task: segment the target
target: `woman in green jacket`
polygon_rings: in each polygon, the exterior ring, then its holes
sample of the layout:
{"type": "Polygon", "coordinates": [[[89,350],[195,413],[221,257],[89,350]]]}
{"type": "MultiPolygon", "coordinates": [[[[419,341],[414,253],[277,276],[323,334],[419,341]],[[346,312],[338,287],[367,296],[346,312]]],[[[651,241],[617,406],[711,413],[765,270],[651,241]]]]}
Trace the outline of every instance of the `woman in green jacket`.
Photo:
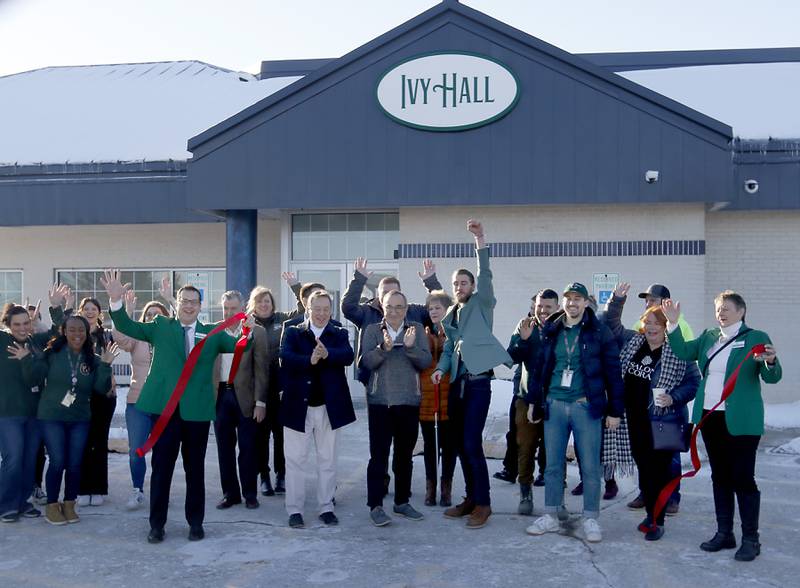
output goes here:
{"type": "Polygon", "coordinates": [[[751,561],[760,554],[758,526],[760,503],[760,495],[754,476],[757,447],[764,430],[764,406],[761,394],[761,382],[776,383],[781,379],[782,369],[767,333],[749,328],[745,323],[746,303],[738,293],[728,290],[715,297],[715,316],[720,327],[706,330],[697,338],[687,342],[678,326],[681,305],[667,299],[661,305],[668,320],[669,342],[676,356],[687,361],[696,360],[703,378],[695,399],[692,419],[695,424],[711,412],[701,431],[709,458],[718,531],[712,539],[701,544],[701,550],[712,552],[736,547],[733,525],[735,496],[738,502],[742,528],[742,544],[734,556],[737,561],[751,561]],[[741,363],[738,379],[731,395],[721,404],[724,385],[741,363]],[[755,345],[765,345],[765,351],[745,358],[755,345]]]}
{"type": "Polygon", "coordinates": [[[23,375],[29,384],[47,379],[38,406],[37,415],[50,462],[46,475],[47,498],[46,521],[55,525],[80,522],[74,509],[80,478],[81,459],[88,433],[91,414],[90,401],[92,394],[106,394],[111,384],[111,364],[118,351],[115,344],[110,344],[99,358],[94,353],[89,324],[82,316],[70,316],[62,326],[60,336],[51,340],[43,354],[34,358],[27,347],[15,344],[12,354],[22,362],[23,375]],[[62,474],[65,478],[64,503],[59,503],[62,474]]]}
{"type": "Polygon", "coordinates": [[[21,363],[15,359],[15,350],[20,346],[35,350],[42,350],[62,319],[62,308],[66,287],[56,286],[50,289],[51,315],[54,327],[49,332],[33,334],[32,320],[26,307],[10,303],[4,307],[0,321],[0,522],[14,522],[21,516],[29,518],[40,516],[41,512],[28,501],[34,482],[37,451],[41,443],[36,415],[39,396],[39,383],[28,384],[23,376],[21,363]]]}

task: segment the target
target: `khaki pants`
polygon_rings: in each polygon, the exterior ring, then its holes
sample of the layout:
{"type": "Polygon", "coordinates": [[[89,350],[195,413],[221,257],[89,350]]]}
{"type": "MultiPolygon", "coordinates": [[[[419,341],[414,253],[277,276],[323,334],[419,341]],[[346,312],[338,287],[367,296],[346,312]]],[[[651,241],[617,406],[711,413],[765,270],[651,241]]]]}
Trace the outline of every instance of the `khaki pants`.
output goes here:
{"type": "Polygon", "coordinates": [[[539,445],[540,439],[543,435],[543,423],[531,424],[527,418],[528,404],[520,398],[515,398],[515,405],[516,440],[518,448],[518,478],[520,484],[529,484],[533,483],[534,456],[536,448],[539,445]]]}

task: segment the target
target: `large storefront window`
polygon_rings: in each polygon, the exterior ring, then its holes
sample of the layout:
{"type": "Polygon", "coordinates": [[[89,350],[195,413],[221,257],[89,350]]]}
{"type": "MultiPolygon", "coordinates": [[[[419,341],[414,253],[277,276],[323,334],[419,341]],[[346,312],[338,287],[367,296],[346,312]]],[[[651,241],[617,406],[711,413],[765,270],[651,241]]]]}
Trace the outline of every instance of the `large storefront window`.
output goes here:
{"type": "MultiPolygon", "coordinates": [[[[217,269],[160,269],[138,270],[121,270],[121,282],[131,284],[137,298],[136,318],[145,304],[151,300],[166,302],[160,295],[161,282],[164,277],[169,279],[172,294],[184,284],[192,284],[202,291],[203,303],[200,318],[201,322],[216,322],[222,320],[222,311],[219,300],[225,289],[225,270],[217,269]]],[[[56,275],[57,281],[68,285],[72,288],[76,307],[82,298],[91,297],[98,299],[103,309],[108,310],[108,299],[100,280],[103,274],[103,270],[57,270],[56,275]]]]}
{"type": "Polygon", "coordinates": [[[13,302],[19,304],[23,304],[22,295],[22,271],[16,270],[0,270],[0,307],[9,302],[13,302]]]}
{"type": "Polygon", "coordinates": [[[292,260],[297,261],[349,261],[361,256],[376,260],[392,260],[399,243],[399,213],[374,213],[310,214],[297,214],[292,216],[292,260]]]}

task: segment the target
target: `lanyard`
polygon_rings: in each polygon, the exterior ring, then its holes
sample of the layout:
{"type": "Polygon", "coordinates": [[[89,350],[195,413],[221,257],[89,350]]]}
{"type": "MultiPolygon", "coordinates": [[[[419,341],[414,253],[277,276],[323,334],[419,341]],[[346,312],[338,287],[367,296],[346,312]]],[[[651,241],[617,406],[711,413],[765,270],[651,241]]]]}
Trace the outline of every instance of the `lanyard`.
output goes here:
{"type": "Polygon", "coordinates": [[[72,386],[71,391],[74,393],[78,380],[77,378],[78,368],[80,364],[81,353],[79,351],[75,362],[73,362],[71,350],[67,349],[67,357],[69,361],[71,374],[71,384],[72,386]]]}
{"type": "MultiPolygon", "coordinates": [[[[578,327],[575,337],[571,346],[569,344],[567,334],[567,330],[566,326],[563,330],[564,343],[565,347],[565,351],[567,358],[567,369],[571,369],[571,358],[574,351],[577,345],[579,338],[580,330],[578,327]]],[[[569,329],[570,331],[573,329],[569,329]]]]}

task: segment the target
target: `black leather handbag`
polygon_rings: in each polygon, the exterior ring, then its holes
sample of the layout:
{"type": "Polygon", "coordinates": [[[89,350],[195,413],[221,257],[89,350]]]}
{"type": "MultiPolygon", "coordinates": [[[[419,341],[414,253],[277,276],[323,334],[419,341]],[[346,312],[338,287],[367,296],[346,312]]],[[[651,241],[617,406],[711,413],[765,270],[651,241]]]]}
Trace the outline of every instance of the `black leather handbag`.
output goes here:
{"type": "Polygon", "coordinates": [[[654,450],[687,452],[689,449],[693,427],[692,423],[683,423],[652,420],[651,426],[653,441],[654,450]]]}

